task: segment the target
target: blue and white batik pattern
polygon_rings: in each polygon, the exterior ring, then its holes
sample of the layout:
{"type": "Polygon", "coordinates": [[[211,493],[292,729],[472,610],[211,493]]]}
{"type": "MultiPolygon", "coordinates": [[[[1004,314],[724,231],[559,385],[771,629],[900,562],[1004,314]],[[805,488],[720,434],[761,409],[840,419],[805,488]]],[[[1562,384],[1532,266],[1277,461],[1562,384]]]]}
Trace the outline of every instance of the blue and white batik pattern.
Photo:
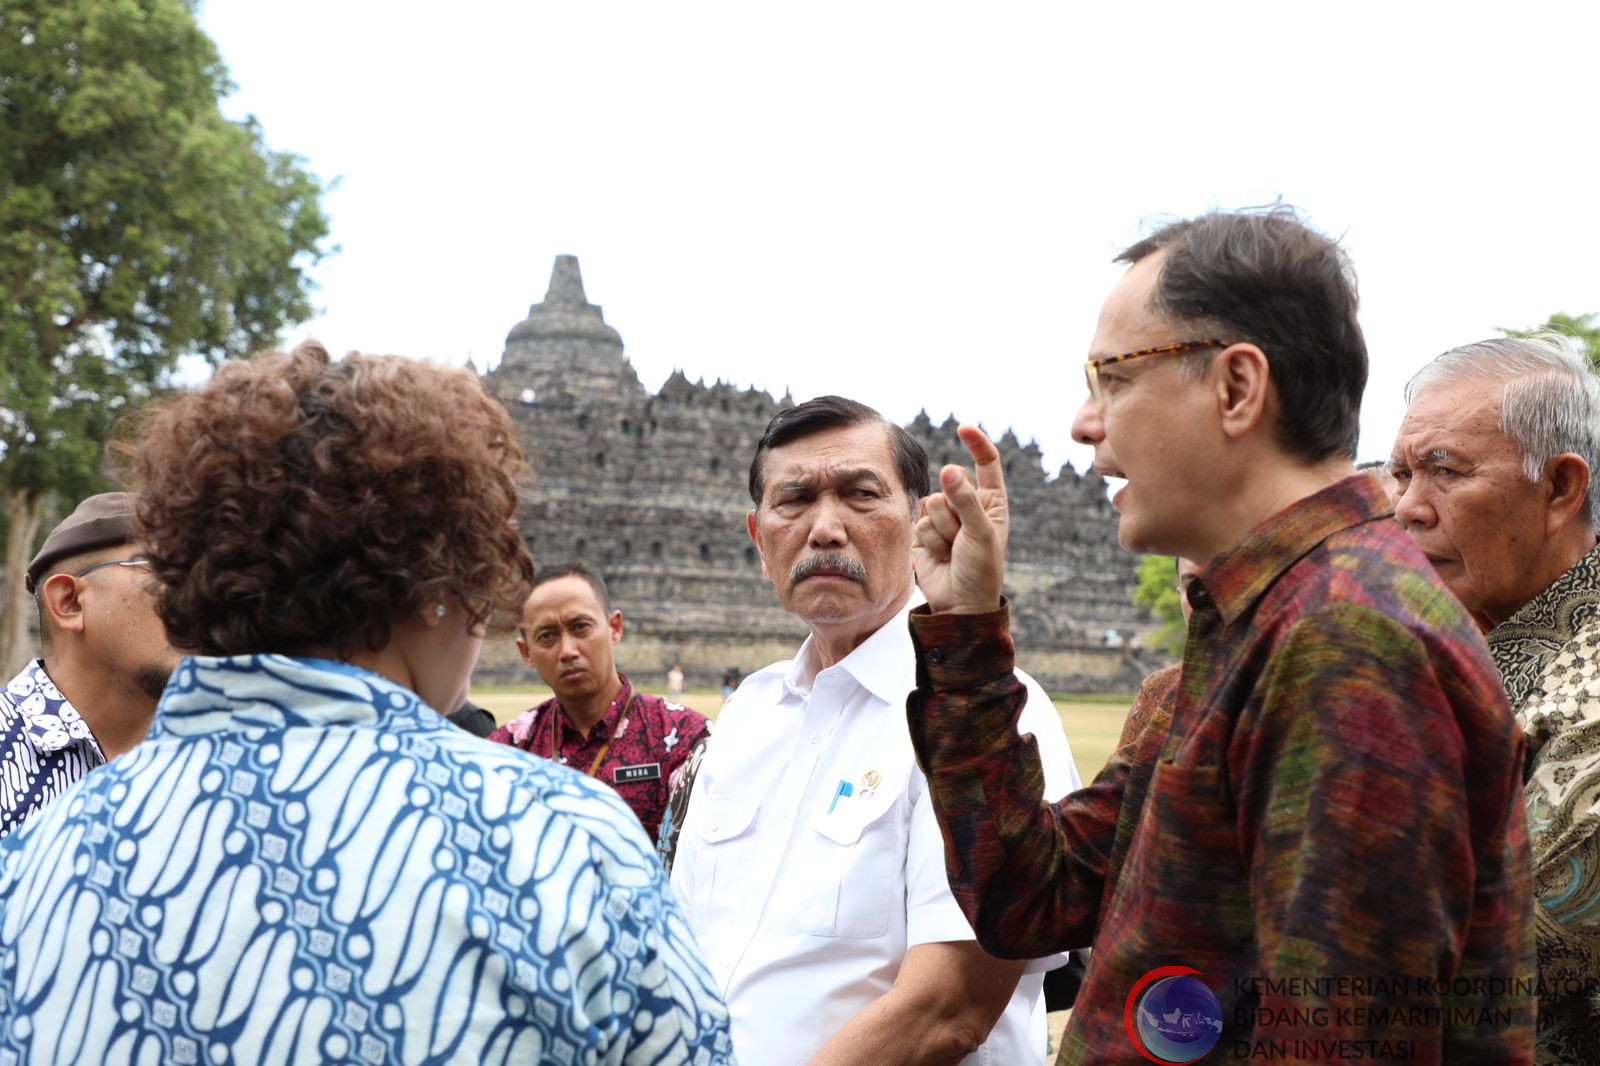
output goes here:
{"type": "Polygon", "coordinates": [[[0,693],[0,839],[6,836],[19,824],[105,760],[87,724],[51,681],[40,660],[33,660],[0,693]]]}
{"type": "Polygon", "coordinates": [[[616,795],[575,772],[466,735],[385,678],[339,663],[265,656],[182,660],[167,689],[148,739],[67,793],[0,845],[0,1064],[129,1063],[145,1064],[370,1063],[732,1064],[727,1013],[638,823],[616,795]]]}

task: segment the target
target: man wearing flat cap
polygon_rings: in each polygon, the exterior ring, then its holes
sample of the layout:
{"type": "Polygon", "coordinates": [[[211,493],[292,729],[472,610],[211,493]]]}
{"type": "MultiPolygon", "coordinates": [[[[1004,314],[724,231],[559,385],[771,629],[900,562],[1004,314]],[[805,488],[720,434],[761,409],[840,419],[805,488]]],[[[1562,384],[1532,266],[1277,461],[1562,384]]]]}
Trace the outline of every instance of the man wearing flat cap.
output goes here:
{"type": "Polygon", "coordinates": [[[178,658],[166,639],[146,569],[132,534],[134,498],[128,493],[104,493],[86,499],[52,531],[26,571],[26,585],[38,607],[43,657],[30,662],[0,693],[0,839],[86,773],[137,744],[147,732],[157,701],[178,658]]]}

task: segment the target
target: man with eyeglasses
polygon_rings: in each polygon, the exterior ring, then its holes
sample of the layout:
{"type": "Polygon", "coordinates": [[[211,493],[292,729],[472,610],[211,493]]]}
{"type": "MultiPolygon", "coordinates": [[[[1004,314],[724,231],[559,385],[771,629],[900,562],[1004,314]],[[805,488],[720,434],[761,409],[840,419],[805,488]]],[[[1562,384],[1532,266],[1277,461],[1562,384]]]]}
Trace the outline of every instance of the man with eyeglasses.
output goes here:
{"type": "Polygon", "coordinates": [[[134,497],[126,493],[103,493],[84,500],[48,537],[26,570],[26,586],[38,608],[43,656],[29,663],[0,693],[0,838],[6,835],[95,767],[134,747],[146,734],[158,700],[177,661],[157,612],[148,574],[133,538],[134,497]]]}
{"type": "Polygon", "coordinates": [[[946,466],[916,525],[917,574],[928,608],[911,613],[919,686],[907,703],[912,735],[945,837],[951,885],[987,951],[1010,958],[1093,945],[1060,1062],[1407,1060],[1434,1063],[1530,1063],[1535,993],[1530,862],[1521,785],[1524,745],[1479,632],[1397,524],[1378,479],[1352,469],[1367,362],[1353,278],[1343,251],[1284,207],[1244,213],[1215,212],[1165,227],[1121,254],[1130,267],[1103,306],[1087,369],[1090,397],[1075,414],[1074,439],[1094,447],[1096,471],[1125,482],[1113,497],[1124,547],[1205,561],[1187,596],[1193,611],[1170,726],[1146,731],[1087,788],[1046,804],[1036,751],[1010,728],[1025,693],[1015,678],[1002,580],[1008,511],[999,454],[978,429],[960,431],[976,465],[976,487],[960,467],[946,466]]]}

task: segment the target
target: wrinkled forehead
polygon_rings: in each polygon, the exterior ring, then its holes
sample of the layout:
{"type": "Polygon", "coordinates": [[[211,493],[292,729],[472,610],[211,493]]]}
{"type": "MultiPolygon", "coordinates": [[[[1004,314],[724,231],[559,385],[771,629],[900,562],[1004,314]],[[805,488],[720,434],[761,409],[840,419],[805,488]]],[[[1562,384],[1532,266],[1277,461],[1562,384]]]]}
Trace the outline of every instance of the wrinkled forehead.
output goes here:
{"type": "Polygon", "coordinates": [[[895,469],[887,426],[869,423],[826,430],[776,446],[766,456],[764,497],[770,497],[778,487],[820,489],[834,487],[860,480],[877,480],[895,493],[901,491],[895,469]]]}
{"type": "Polygon", "coordinates": [[[1506,450],[1515,451],[1515,445],[1500,428],[1502,381],[1476,380],[1441,384],[1419,394],[1408,408],[1395,441],[1393,455],[1396,461],[1417,462],[1443,456],[1475,457],[1506,450]]]}

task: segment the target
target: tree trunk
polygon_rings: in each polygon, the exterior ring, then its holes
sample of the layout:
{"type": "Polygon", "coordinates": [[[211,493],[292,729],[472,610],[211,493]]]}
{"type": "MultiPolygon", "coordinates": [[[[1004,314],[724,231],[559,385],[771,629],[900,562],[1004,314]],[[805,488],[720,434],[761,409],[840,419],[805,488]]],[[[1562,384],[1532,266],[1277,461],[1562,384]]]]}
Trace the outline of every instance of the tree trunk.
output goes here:
{"type": "Polygon", "coordinates": [[[6,492],[6,503],[9,525],[4,554],[4,570],[6,577],[3,600],[0,600],[0,687],[15,676],[36,653],[28,625],[32,604],[25,583],[25,572],[45,509],[44,494],[23,489],[6,492]]]}

